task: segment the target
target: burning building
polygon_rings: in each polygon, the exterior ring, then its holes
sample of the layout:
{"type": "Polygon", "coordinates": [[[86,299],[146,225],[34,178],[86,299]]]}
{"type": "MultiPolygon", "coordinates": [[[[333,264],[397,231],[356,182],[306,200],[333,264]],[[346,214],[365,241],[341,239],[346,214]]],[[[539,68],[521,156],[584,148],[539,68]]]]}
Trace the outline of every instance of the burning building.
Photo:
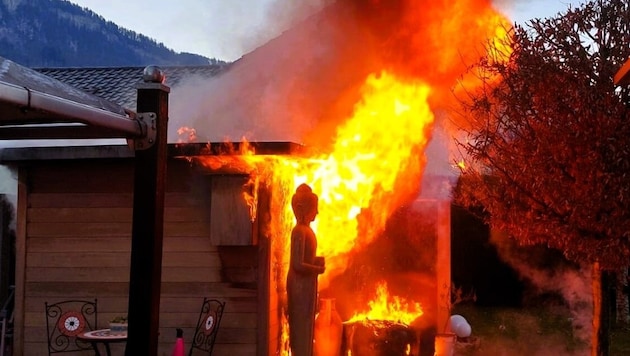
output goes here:
{"type": "MultiPolygon", "coordinates": [[[[486,0],[467,0],[442,2],[341,0],[333,3],[284,34],[221,70],[206,68],[212,75],[190,75],[178,82],[177,68],[166,68],[166,84],[173,83],[169,130],[170,139],[165,206],[164,242],[160,312],[160,355],[170,351],[172,328],[181,327],[191,336],[200,297],[211,296],[228,301],[215,350],[216,354],[288,355],[284,281],[288,260],[288,238],[293,221],[287,201],[297,185],[308,182],[320,198],[320,212],[315,223],[320,255],[326,256],[327,270],[320,278],[320,296],[335,299],[338,311],[355,336],[343,346],[361,356],[365,346],[380,340],[366,340],[360,327],[383,328],[403,337],[402,354],[423,353],[421,345],[432,347],[432,340],[420,341],[443,329],[450,307],[449,215],[448,193],[451,182],[439,172],[428,171],[426,150],[437,127],[445,127],[451,87],[465,78],[466,67],[484,48],[484,42],[505,35],[505,20],[486,0]],[[179,132],[187,135],[183,142],[174,142],[179,132]],[[398,326],[411,329],[410,333],[396,331],[398,326]]],[[[16,346],[19,354],[36,354],[46,347],[40,307],[46,299],[61,297],[98,297],[103,318],[126,311],[130,243],[133,155],[124,145],[4,149],[1,162],[18,168],[18,289],[16,293],[16,346]]],[[[70,82],[93,69],[39,70],[43,73],[70,82]],[[62,78],[73,70],[76,76],[62,78]]],[[[104,95],[107,76],[81,89],[104,95]]],[[[123,98],[107,98],[128,106],[133,92],[123,98]]],[[[119,94],[133,83],[112,89],[119,94]]]]}

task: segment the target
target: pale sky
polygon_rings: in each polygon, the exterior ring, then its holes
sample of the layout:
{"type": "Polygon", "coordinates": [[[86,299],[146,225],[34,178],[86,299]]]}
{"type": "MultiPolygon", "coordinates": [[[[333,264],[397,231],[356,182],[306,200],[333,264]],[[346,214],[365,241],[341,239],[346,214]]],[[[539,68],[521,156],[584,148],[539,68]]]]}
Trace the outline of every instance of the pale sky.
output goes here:
{"type": "MultiPolygon", "coordinates": [[[[294,10],[300,4],[316,8],[329,0],[177,0],[69,0],[81,7],[85,7],[120,26],[147,36],[178,52],[188,52],[229,61],[235,60],[271,39],[288,27],[289,17],[284,15],[294,10]]],[[[494,0],[498,7],[514,22],[520,23],[535,17],[542,18],[552,16],[567,9],[569,5],[575,7],[586,0],[494,0]]]]}

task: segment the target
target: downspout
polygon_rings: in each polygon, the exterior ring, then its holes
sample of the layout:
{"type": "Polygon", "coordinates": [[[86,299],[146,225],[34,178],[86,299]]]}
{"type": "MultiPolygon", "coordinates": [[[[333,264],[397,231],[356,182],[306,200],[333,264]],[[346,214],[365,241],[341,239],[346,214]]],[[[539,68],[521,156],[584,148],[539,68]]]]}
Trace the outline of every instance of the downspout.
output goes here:
{"type": "MultiPolygon", "coordinates": [[[[14,105],[21,110],[25,115],[30,112],[41,112],[56,118],[56,122],[75,123],[81,123],[98,127],[110,129],[129,137],[140,137],[144,134],[142,126],[138,124],[137,120],[128,117],[124,115],[45,93],[30,89],[30,88],[0,81],[0,96],[3,102],[14,105]]],[[[16,126],[23,124],[22,121],[29,121],[25,119],[18,118],[9,123],[16,126]]],[[[43,123],[40,121],[50,121],[50,119],[45,119],[27,123],[43,123]]],[[[12,139],[18,139],[21,137],[12,137],[12,139]]],[[[8,125],[3,122],[3,126],[8,125]]]]}

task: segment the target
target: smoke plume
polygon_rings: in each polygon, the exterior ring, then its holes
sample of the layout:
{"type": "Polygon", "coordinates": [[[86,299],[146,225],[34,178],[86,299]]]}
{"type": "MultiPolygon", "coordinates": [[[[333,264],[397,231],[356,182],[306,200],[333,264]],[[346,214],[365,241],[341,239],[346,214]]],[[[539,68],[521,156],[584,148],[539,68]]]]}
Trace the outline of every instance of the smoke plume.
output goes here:
{"type": "Polygon", "coordinates": [[[403,0],[378,1],[374,0],[339,0],[335,2],[312,0],[288,5],[286,1],[276,1],[270,9],[271,32],[280,32],[279,26],[288,26],[284,32],[235,61],[229,70],[211,80],[191,80],[173,91],[171,98],[171,138],[177,137],[176,131],[181,125],[195,128],[199,141],[239,141],[244,138],[251,141],[292,141],[323,148],[329,145],[337,126],[350,115],[360,96],[359,89],[369,74],[387,71],[399,77],[423,81],[431,85],[433,106],[437,109],[450,97],[450,89],[469,64],[481,55],[488,30],[477,20],[494,14],[489,0],[472,0],[439,2],[403,0]]]}

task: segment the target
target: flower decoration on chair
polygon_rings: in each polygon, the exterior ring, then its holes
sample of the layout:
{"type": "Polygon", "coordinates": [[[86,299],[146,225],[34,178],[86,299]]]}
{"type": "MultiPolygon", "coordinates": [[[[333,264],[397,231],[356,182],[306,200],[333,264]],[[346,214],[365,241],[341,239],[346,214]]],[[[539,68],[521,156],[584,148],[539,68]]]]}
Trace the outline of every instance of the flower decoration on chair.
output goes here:
{"type": "Polygon", "coordinates": [[[74,311],[70,311],[65,313],[60,317],[57,325],[62,334],[69,336],[75,336],[82,332],[85,328],[86,322],[85,317],[81,313],[74,311]]]}
{"type": "Polygon", "coordinates": [[[207,315],[205,319],[205,323],[204,332],[207,336],[208,335],[212,333],[216,323],[215,324],[216,318],[216,312],[214,311],[210,311],[207,315]]]}

